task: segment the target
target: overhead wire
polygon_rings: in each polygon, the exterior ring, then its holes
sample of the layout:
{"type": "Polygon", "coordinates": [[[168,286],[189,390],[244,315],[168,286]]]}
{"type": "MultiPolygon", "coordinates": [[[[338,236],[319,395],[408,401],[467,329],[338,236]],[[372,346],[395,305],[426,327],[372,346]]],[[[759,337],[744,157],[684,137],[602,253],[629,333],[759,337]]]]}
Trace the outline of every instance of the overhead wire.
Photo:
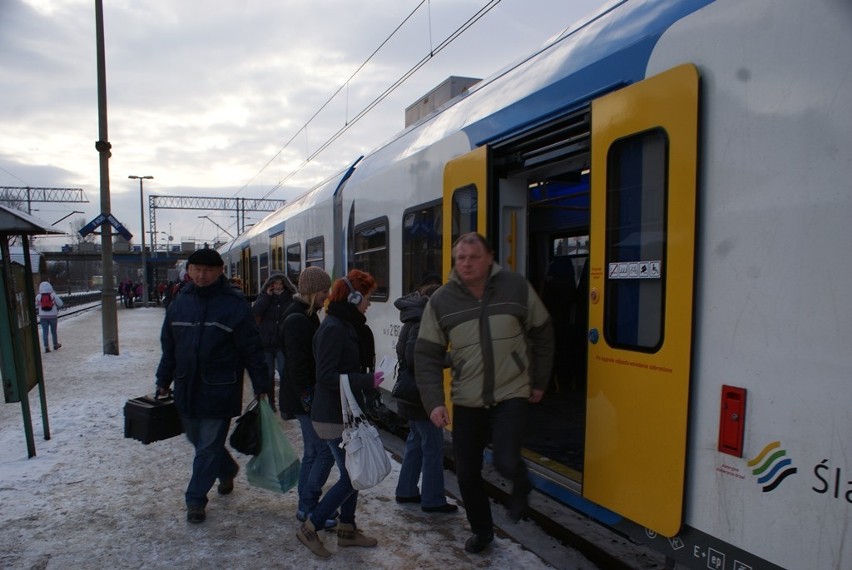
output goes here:
{"type": "Polygon", "coordinates": [[[262,198],[266,198],[299,172],[312,160],[332,144],[355,124],[386,98],[437,54],[447,47],[468,29],[498,4],[502,0],[492,0],[482,7],[463,24],[443,40],[437,47],[430,49],[430,53],[413,66],[363,109],[350,121],[348,121],[292,171],[272,187],[262,198]]]}
{"type": "MultiPolygon", "coordinates": [[[[436,46],[432,47],[431,26],[431,11],[429,20],[430,32],[430,52],[403,74],[359,112],[351,120],[347,119],[343,126],[334,133],[313,152],[308,154],[304,160],[263,195],[263,200],[280,188],[315,158],[338,139],[398,88],[409,78],[427,63],[436,55],[441,52],[501,2],[501,0],[491,0],[478,10],[436,46]]],[[[236,192],[235,196],[241,192],[282,154],[284,150],[289,147],[299,134],[306,130],[309,125],[352,80],[420,8],[428,0],[422,0],[393,31],[308,120],[251,179],[236,192]]]]}
{"type": "MultiPolygon", "coordinates": [[[[380,44],[354,72],[349,77],[317,110],[305,123],[277,152],[251,179],[236,192],[234,196],[240,193],[276,159],[280,156],[283,151],[296,139],[302,131],[306,131],[308,126],[336,97],[344,88],[348,89],[348,85],[352,80],[378,53],[414,15],[427,0],[422,0],[380,44]]],[[[270,194],[268,192],[264,198],[270,194]]]]}

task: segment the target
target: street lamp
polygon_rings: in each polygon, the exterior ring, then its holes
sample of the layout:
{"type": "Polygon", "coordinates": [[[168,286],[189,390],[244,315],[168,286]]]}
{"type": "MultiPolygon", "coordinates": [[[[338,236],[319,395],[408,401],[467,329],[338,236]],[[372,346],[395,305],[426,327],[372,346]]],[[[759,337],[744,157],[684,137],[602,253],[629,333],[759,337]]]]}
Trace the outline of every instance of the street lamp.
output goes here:
{"type": "Polygon", "coordinates": [[[143,288],[142,297],[143,306],[148,307],[148,288],[146,266],[145,235],[144,214],[144,206],[143,183],[143,179],[153,179],[153,176],[145,176],[129,175],[129,179],[139,179],[140,201],[140,221],[141,239],[142,283],[143,288]]]}
{"type": "Polygon", "coordinates": [[[84,212],[75,210],[50,225],[54,226],[60,222],[71,216],[75,214],[84,214],[84,212]]]}

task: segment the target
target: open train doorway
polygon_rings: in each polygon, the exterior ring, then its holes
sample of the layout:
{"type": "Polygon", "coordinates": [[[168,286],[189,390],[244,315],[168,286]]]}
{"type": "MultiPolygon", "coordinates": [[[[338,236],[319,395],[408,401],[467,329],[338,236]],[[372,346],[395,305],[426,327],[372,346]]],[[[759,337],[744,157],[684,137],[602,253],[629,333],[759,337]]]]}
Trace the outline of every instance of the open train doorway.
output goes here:
{"type": "Polygon", "coordinates": [[[530,416],[524,452],[531,469],[566,486],[577,488],[582,484],[586,414],[586,333],[588,310],[588,264],[590,241],[590,110],[582,108],[561,118],[493,145],[491,159],[495,200],[491,204],[491,215],[498,238],[498,261],[505,267],[525,274],[547,307],[553,322],[555,338],[555,358],[552,378],[544,397],[530,416]]]}

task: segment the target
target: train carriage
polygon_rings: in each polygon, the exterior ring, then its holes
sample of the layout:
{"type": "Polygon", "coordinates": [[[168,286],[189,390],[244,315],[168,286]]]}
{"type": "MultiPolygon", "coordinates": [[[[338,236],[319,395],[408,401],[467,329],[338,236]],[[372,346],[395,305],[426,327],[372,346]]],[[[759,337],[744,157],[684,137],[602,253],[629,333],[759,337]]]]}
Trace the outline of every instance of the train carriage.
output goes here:
{"type": "Polygon", "coordinates": [[[612,2],[591,18],[567,29],[537,52],[481,82],[316,189],[273,214],[223,253],[244,268],[266,253],[293,275],[317,259],[336,278],[354,266],[374,273],[379,284],[367,317],[376,338],[378,359],[393,359],[399,316],[392,303],[428,274],[448,275],[452,239],[469,230],[487,235],[502,266],[526,275],[552,312],[558,347],[553,382],[532,417],[524,453],[539,489],[690,568],[852,568],[852,546],[848,531],[852,494],[849,403],[852,398],[852,307],[842,293],[852,278],[848,249],[852,241],[850,70],[852,4],[837,0],[780,3],[771,0],[643,1],[612,2]]]}

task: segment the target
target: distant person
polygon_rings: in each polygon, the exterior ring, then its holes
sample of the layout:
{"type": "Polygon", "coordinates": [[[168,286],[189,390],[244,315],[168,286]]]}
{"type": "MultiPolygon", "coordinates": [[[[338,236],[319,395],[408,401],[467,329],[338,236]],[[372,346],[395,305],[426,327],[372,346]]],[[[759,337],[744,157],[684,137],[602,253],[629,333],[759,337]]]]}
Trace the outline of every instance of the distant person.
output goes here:
{"type": "Polygon", "coordinates": [[[135,293],[133,284],[131,279],[128,279],[123,282],[123,289],[125,308],[134,308],[134,301],[135,293]]]}
{"type": "Polygon", "coordinates": [[[49,343],[49,332],[52,339],[54,350],[58,350],[62,346],[58,341],[58,308],[63,306],[63,300],[57,295],[56,295],[52,286],[48,281],[44,281],[39,284],[39,292],[36,297],[35,301],[42,330],[42,334],[45,353],[49,353],[51,351],[49,343]]]}
{"type": "Polygon", "coordinates": [[[508,513],[513,521],[521,519],[531,486],[521,455],[529,404],[540,402],[551,376],[554,351],[553,333],[549,315],[535,291],[522,275],[502,269],[494,260],[491,247],[477,232],[459,236],[453,246],[454,265],[447,283],[432,295],[424,311],[415,350],[417,382],[424,405],[435,425],[442,428],[450,423],[443,386],[443,373],[448,346],[453,375],[450,390],[453,406],[453,448],[460,491],[473,535],[465,542],[465,551],[479,554],[493,541],[493,524],[490,506],[481,473],[484,449],[491,442],[495,469],[513,484],[508,513]]]}
{"type": "Polygon", "coordinates": [[[172,299],[172,288],[175,283],[171,280],[167,282],[163,292],[162,300],[163,308],[167,309],[172,299]]]}
{"type": "MultiPolygon", "coordinates": [[[[433,424],[419,397],[414,401],[397,400],[397,410],[402,417],[409,420],[409,432],[406,442],[394,499],[399,503],[419,503],[423,512],[436,513],[452,513],[458,511],[458,506],[447,502],[444,490],[443,452],[444,444],[443,429],[433,424]],[[418,480],[422,485],[418,491],[418,480]]],[[[400,318],[403,323],[396,346],[399,374],[406,374],[416,379],[414,356],[422,313],[430,297],[439,287],[438,283],[426,284],[421,286],[412,293],[396,300],[394,306],[400,310],[400,318]]]]}
{"type": "Polygon", "coordinates": [[[313,426],[319,438],[325,441],[335,459],[340,475],[336,483],[327,491],[311,514],[297,532],[298,539],[317,556],[328,559],[331,555],[317,533],[336,510],[341,511],[337,527],[338,547],[375,547],[379,542],[374,538],[366,535],[355,525],[355,514],[359,492],[353,488],[345,463],[345,451],[341,449],[343,425],[340,392],[340,374],[347,374],[354,395],[360,407],[364,405],[364,391],[374,391],[382,382],[383,372],[373,372],[375,365],[375,350],[373,334],[366,324],[366,312],[370,304],[370,295],[376,286],[375,279],[368,273],[353,268],[344,278],[336,280],[327,301],[326,315],[314,337],[313,348],[316,364],[316,383],[311,410],[313,426]]]}
{"type": "MultiPolygon", "coordinates": [[[[259,327],[264,349],[265,359],[270,377],[277,375],[279,382],[283,381],[285,370],[285,357],[282,347],[281,328],[284,312],[291,303],[295,289],[284,273],[273,272],[261,287],[258,295],[252,306],[252,311],[259,327]]],[[[284,419],[293,419],[291,416],[284,419]]]]}
{"type": "Polygon", "coordinates": [[[228,283],[239,291],[244,293],[243,288],[243,283],[242,279],[238,276],[232,276],[228,278],[228,283]]]}
{"type": "MultiPolygon", "coordinates": [[[[303,523],[316,507],[335,461],[328,444],[317,435],[310,417],[316,382],[316,366],[313,350],[313,338],[321,323],[318,316],[331,287],[331,277],[319,267],[311,266],[303,270],[298,279],[298,293],[284,314],[283,338],[285,355],[286,374],[280,386],[280,412],[283,417],[294,417],[299,421],[303,442],[303,451],[298,487],[298,502],[296,518],[303,523]]],[[[334,528],[338,522],[332,516],[323,524],[326,530],[334,528]]]]}
{"type": "Polygon", "coordinates": [[[161,334],[162,355],[156,374],[157,393],[167,395],[170,386],[174,383],[174,399],[187,437],[195,448],[192,474],[185,493],[187,520],[191,523],[202,523],[206,517],[207,494],[218,477],[218,494],[232,493],[239,466],[225,447],[232,417],[241,415],[243,386],[242,366],[248,370],[255,394],[264,399],[271,391],[271,379],[267,373],[260,336],[249,306],[241,293],[226,282],[222,257],[213,249],[203,249],[195,252],[188,258],[187,271],[191,281],[172,302],[166,312],[161,334]]]}

